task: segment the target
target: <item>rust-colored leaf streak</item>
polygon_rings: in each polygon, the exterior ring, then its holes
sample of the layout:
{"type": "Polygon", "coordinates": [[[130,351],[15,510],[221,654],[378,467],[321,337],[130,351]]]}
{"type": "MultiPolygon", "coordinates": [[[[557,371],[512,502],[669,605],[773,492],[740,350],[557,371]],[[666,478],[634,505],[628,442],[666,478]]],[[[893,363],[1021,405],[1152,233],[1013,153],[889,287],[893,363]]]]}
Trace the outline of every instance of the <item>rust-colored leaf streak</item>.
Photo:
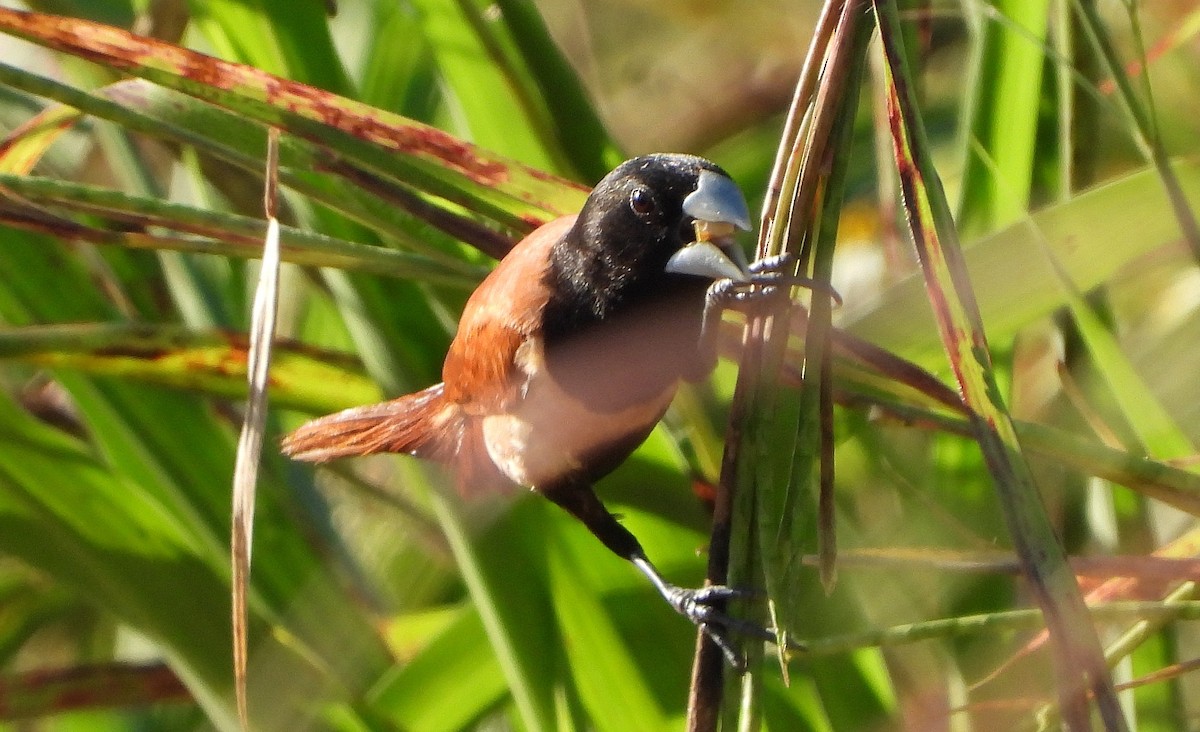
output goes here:
{"type": "Polygon", "coordinates": [[[112,68],[154,80],[156,70],[188,80],[188,93],[220,103],[223,97],[212,94],[212,90],[236,91],[247,97],[260,99],[270,105],[325,124],[381,146],[408,154],[430,156],[454,165],[460,171],[478,182],[490,184],[502,182],[506,176],[505,166],[476,155],[470,145],[442,131],[408,121],[401,125],[385,123],[385,113],[368,105],[350,100],[298,83],[285,80],[249,66],[225,61],[113,27],[73,18],[0,9],[0,24],[9,32],[112,68]]]}
{"type": "Polygon", "coordinates": [[[1102,649],[1073,573],[1048,517],[1018,441],[1016,431],[997,386],[979,310],[971,288],[947,202],[930,157],[907,72],[899,21],[894,2],[873,0],[885,57],[888,118],[905,210],[939,332],[960,389],[972,429],[992,476],[1017,553],[1044,617],[1054,652],[1058,696],[1064,721],[1073,730],[1092,729],[1087,691],[1091,690],[1107,729],[1122,730],[1127,727],[1115,694],[1102,649]]]}
{"type": "Polygon", "coordinates": [[[114,708],[165,702],[183,702],[191,699],[188,690],[168,666],[162,663],[144,664],[110,663],[59,669],[36,670],[5,677],[0,683],[0,718],[9,720],[38,717],[83,709],[114,708]]]}
{"type": "MultiPolygon", "coordinates": [[[[84,20],[0,8],[0,31],[169,87],[319,143],[329,141],[331,130],[400,155],[355,155],[359,163],[369,162],[394,173],[398,166],[431,184],[438,182],[437,173],[454,172],[478,189],[513,198],[535,208],[547,218],[572,212],[583,189],[577,184],[484,151],[439,129],[242,64],[229,62],[113,27],[84,20]]],[[[447,185],[438,193],[454,200],[455,188],[447,185]]]]}

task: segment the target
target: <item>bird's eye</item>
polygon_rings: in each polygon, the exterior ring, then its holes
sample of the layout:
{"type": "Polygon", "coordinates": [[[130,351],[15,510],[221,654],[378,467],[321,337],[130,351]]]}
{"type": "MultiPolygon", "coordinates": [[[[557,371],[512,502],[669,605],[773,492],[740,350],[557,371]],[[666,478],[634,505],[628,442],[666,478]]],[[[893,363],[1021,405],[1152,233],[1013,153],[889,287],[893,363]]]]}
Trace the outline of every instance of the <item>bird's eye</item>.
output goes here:
{"type": "Polygon", "coordinates": [[[643,216],[653,213],[657,208],[657,204],[652,193],[644,188],[639,188],[634,190],[630,196],[630,205],[633,211],[639,215],[643,216]]]}

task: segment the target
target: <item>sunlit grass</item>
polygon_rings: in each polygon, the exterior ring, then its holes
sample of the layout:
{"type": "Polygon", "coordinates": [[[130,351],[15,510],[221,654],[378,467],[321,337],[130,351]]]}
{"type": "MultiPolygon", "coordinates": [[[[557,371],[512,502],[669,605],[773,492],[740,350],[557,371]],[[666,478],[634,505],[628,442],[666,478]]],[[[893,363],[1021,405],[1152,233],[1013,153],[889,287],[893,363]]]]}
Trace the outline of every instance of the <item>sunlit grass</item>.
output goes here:
{"type": "MultiPolygon", "coordinates": [[[[813,18],[787,5],[596,3],[578,17],[548,6],[545,27],[523,2],[347,1],[332,20],[319,2],[196,3],[152,22],[129,0],[92,0],[87,17],[141,30],[371,105],[324,101],[387,126],[389,138],[368,142],[319,113],[263,101],[267,77],[248,72],[235,90],[184,82],[168,63],[131,69],[167,87],[205,95],[224,110],[137,80],[96,88],[117,75],[49,52],[6,52],[0,110],[6,136],[43,108],[64,134],[20,134],[15,147],[0,148],[0,385],[0,662],[0,709],[36,716],[37,729],[234,728],[229,633],[229,486],[243,391],[253,246],[258,241],[266,125],[282,126],[283,258],[281,337],[255,529],[250,671],[251,714],[262,729],[681,729],[695,636],[633,573],[554,507],[524,494],[466,505],[442,489],[443,477],[404,458],[369,459],[315,474],[280,458],[269,442],[306,416],[434,382],[466,292],[490,262],[463,241],[496,252],[535,223],[578,205],[584,187],[627,153],[684,146],[727,166],[754,200],[761,200],[813,18]],[[150,662],[134,679],[179,678],[193,699],[151,684],[118,694],[85,673],[71,696],[38,697],[30,671],[76,669],[97,661],[150,662]],[[481,145],[478,160],[508,172],[488,182],[446,152],[415,153],[396,142],[418,128],[394,114],[481,145]],[[614,13],[638,21],[621,39],[614,13]]],[[[1197,547],[1200,321],[1194,258],[1180,235],[1182,210],[1200,203],[1194,10],[1138,6],[1136,44],[1128,13],[1064,22],[1077,8],[1066,2],[902,13],[924,122],[960,219],[970,278],[1019,439],[1048,512],[1091,599],[1112,606],[1096,624],[1118,659],[1117,681],[1168,672],[1126,698],[1135,729],[1188,729],[1200,692],[1184,664],[1198,654],[1189,626],[1171,613],[1190,612],[1197,547]],[[1129,606],[1171,597],[1176,605],[1129,606]]],[[[785,624],[821,652],[792,659],[787,688],[774,661],[764,661],[757,710],[768,729],[926,729],[950,719],[966,728],[1025,728],[1058,697],[1027,584],[1014,575],[1010,538],[989,472],[957,409],[912,364],[955,384],[886,179],[895,163],[871,139],[887,132],[877,67],[868,67],[858,114],[846,123],[846,210],[833,277],[860,275],[832,320],[849,335],[833,344],[837,528],[847,559],[829,596],[818,580],[815,537],[779,549],[796,557],[785,624]],[[868,219],[854,248],[875,276],[856,274],[845,234],[868,219]],[[864,353],[851,336],[887,351],[864,353]]],[[[694,486],[715,480],[736,371],[726,362],[600,490],[671,579],[687,585],[703,578],[709,518],[694,486]]],[[[779,404],[794,399],[800,337],[786,353],[779,404]]],[[[789,447],[795,432],[769,437],[789,447]]]]}

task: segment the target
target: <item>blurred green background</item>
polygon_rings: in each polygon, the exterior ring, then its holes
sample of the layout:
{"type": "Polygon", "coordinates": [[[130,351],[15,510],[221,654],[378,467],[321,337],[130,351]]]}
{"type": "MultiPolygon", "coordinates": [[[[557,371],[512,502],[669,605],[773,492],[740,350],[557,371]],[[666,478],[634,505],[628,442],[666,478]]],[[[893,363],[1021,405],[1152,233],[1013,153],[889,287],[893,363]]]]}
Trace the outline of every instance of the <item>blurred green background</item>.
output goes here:
{"type": "MultiPolygon", "coordinates": [[[[260,227],[238,216],[260,217],[263,115],[239,90],[216,94],[228,114],[142,82],[121,82],[113,70],[3,37],[0,77],[0,348],[0,717],[17,730],[232,729],[228,546],[229,486],[244,386],[246,331],[260,227]],[[35,82],[42,76],[87,93],[85,101],[35,82]],[[51,99],[81,107],[80,119],[51,99]]],[[[315,133],[284,135],[283,176],[288,264],[255,537],[250,672],[252,717],[262,730],[682,729],[694,634],[632,570],[546,501],[518,494],[465,505],[440,488],[444,479],[411,459],[383,456],[312,470],[279,457],[272,441],[308,417],[436,382],[459,308],[491,260],[396,204],[414,198],[500,242],[581,201],[580,188],[517,171],[492,194],[454,168],[315,133]],[[346,160],[379,178],[347,176],[346,160]]],[[[1171,161],[1185,202],[1200,204],[1200,7],[1181,1],[1134,6],[1065,2],[905,3],[901,9],[928,131],[958,220],[990,341],[1045,500],[1089,590],[1104,600],[1191,600],[1197,571],[1195,445],[1200,436],[1200,272],[1152,160],[1156,145],[1171,161]],[[1131,85],[1124,96],[1099,49],[1110,45],[1131,85]]],[[[700,153],[726,167],[759,205],[819,5],[814,3],[660,0],[339,0],[335,16],[318,0],[50,0],[21,7],[108,23],[314,86],[439,128],[512,161],[588,186],[626,156],[664,150],[700,153]]],[[[837,588],[827,597],[813,572],[803,580],[804,616],[786,621],[815,648],[782,672],[768,661],[748,724],[774,730],[1025,729],[1056,695],[1044,650],[1021,654],[1038,626],[1004,613],[1030,606],[978,446],[946,427],[948,416],[890,375],[847,372],[836,393],[837,508],[842,557],[837,588]],[[925,639],[903,644],[883,632],[909,623],[925,639]],[[929,622],[979,615],[983,629],[929,622]]],[[[902,239],[876,63],[861,91],[833,280],[843,299],[835,324],[951,381],[910,248],[902,239]]],[[[703,579],[708,514],[699,489],[716,477],[735,368],[725,361],[709,384],[686,391],[653,437],[599,489],[668,577],[687,586],[703,579]]],[[[1113,654],[1119,683],[1167,669],[1167,678],[1123,693],[1135,729],[1200,729],[1196,623],[1164,613],[1113,654]]],[[[1107,643],[1124,636],[1139,616],[1116,612],[1099,625],[1107,643]]]]}

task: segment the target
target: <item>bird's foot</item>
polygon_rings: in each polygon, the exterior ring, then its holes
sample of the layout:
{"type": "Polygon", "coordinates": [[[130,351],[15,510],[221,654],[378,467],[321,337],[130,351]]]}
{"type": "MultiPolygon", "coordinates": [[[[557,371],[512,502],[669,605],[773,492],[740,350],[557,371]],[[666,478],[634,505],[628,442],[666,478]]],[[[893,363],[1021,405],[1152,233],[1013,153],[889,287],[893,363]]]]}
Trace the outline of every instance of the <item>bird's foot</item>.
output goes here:
{"type": "Polygon", "coordinates": [[[770,631],[753,623],[732,617],[725,612],[724,605],[730,600],[750,598],[758,593],[721,586],[707,586],[702,588],[690,589],[667,584],[660,588],[663,596],[674,609],[693,623],[718,646],[731,666],[740,673],[745,670],[744,660],[731,638],[733,633],[764,641],[772,641],[776,638],[770,631]]]}
{"type": "Polygon", "coordinates": [[[743,280],[725,279],[714,281],[706,293],[706,312],[718,312],[723,309],[734,309],[747,311],[764,304],[769,306],[774,304],[782,294],[785,298],[793,286],[805,287],[815,292],[825,293],[839,306],[842,302],[840,295],[826,283],[795,273],[795,257],[788,252],[761,258],[746,266],[747,277],[743,280]]]}
{"type": "Polygon", "coordinates": [[[809,283],[808,278],[797,278],[792,271],[794,267],[794,260],[788,253],[759,259],[746,267],[747,278],[740,280],[726,278],[714,281],[707,290],[701,331],[701,343],[712,343],[714,338],[724,310],[736,310],[743,313],[762,312],[783,306],[789,297],[791,285],[809,283]]]}
{"type": "Polygon", "coordinates": [[[675,610],[688,619],[719,647],[731,666],[740,673],[745,670],[745,662],[732,639],[734,634],[764,642],[775,642],[777,638],[774,632],[755,623],[730,616],[724,608],[729,601],[759,596],[757,591],[713,585],[695,589],[682,588],[667,582],[652,564],[639,552],[631,556],[631,561],[654,585],[663,597],[675,610]]]}
{"type": "Polygon", "coordinates": [[[747,266],[747,270],[751,276],[751,282],[757,277],[783,277],[795,271],[795,257],[791,254],[786,252],[780,254],[767,256],[754,261],[747,266]]]}

